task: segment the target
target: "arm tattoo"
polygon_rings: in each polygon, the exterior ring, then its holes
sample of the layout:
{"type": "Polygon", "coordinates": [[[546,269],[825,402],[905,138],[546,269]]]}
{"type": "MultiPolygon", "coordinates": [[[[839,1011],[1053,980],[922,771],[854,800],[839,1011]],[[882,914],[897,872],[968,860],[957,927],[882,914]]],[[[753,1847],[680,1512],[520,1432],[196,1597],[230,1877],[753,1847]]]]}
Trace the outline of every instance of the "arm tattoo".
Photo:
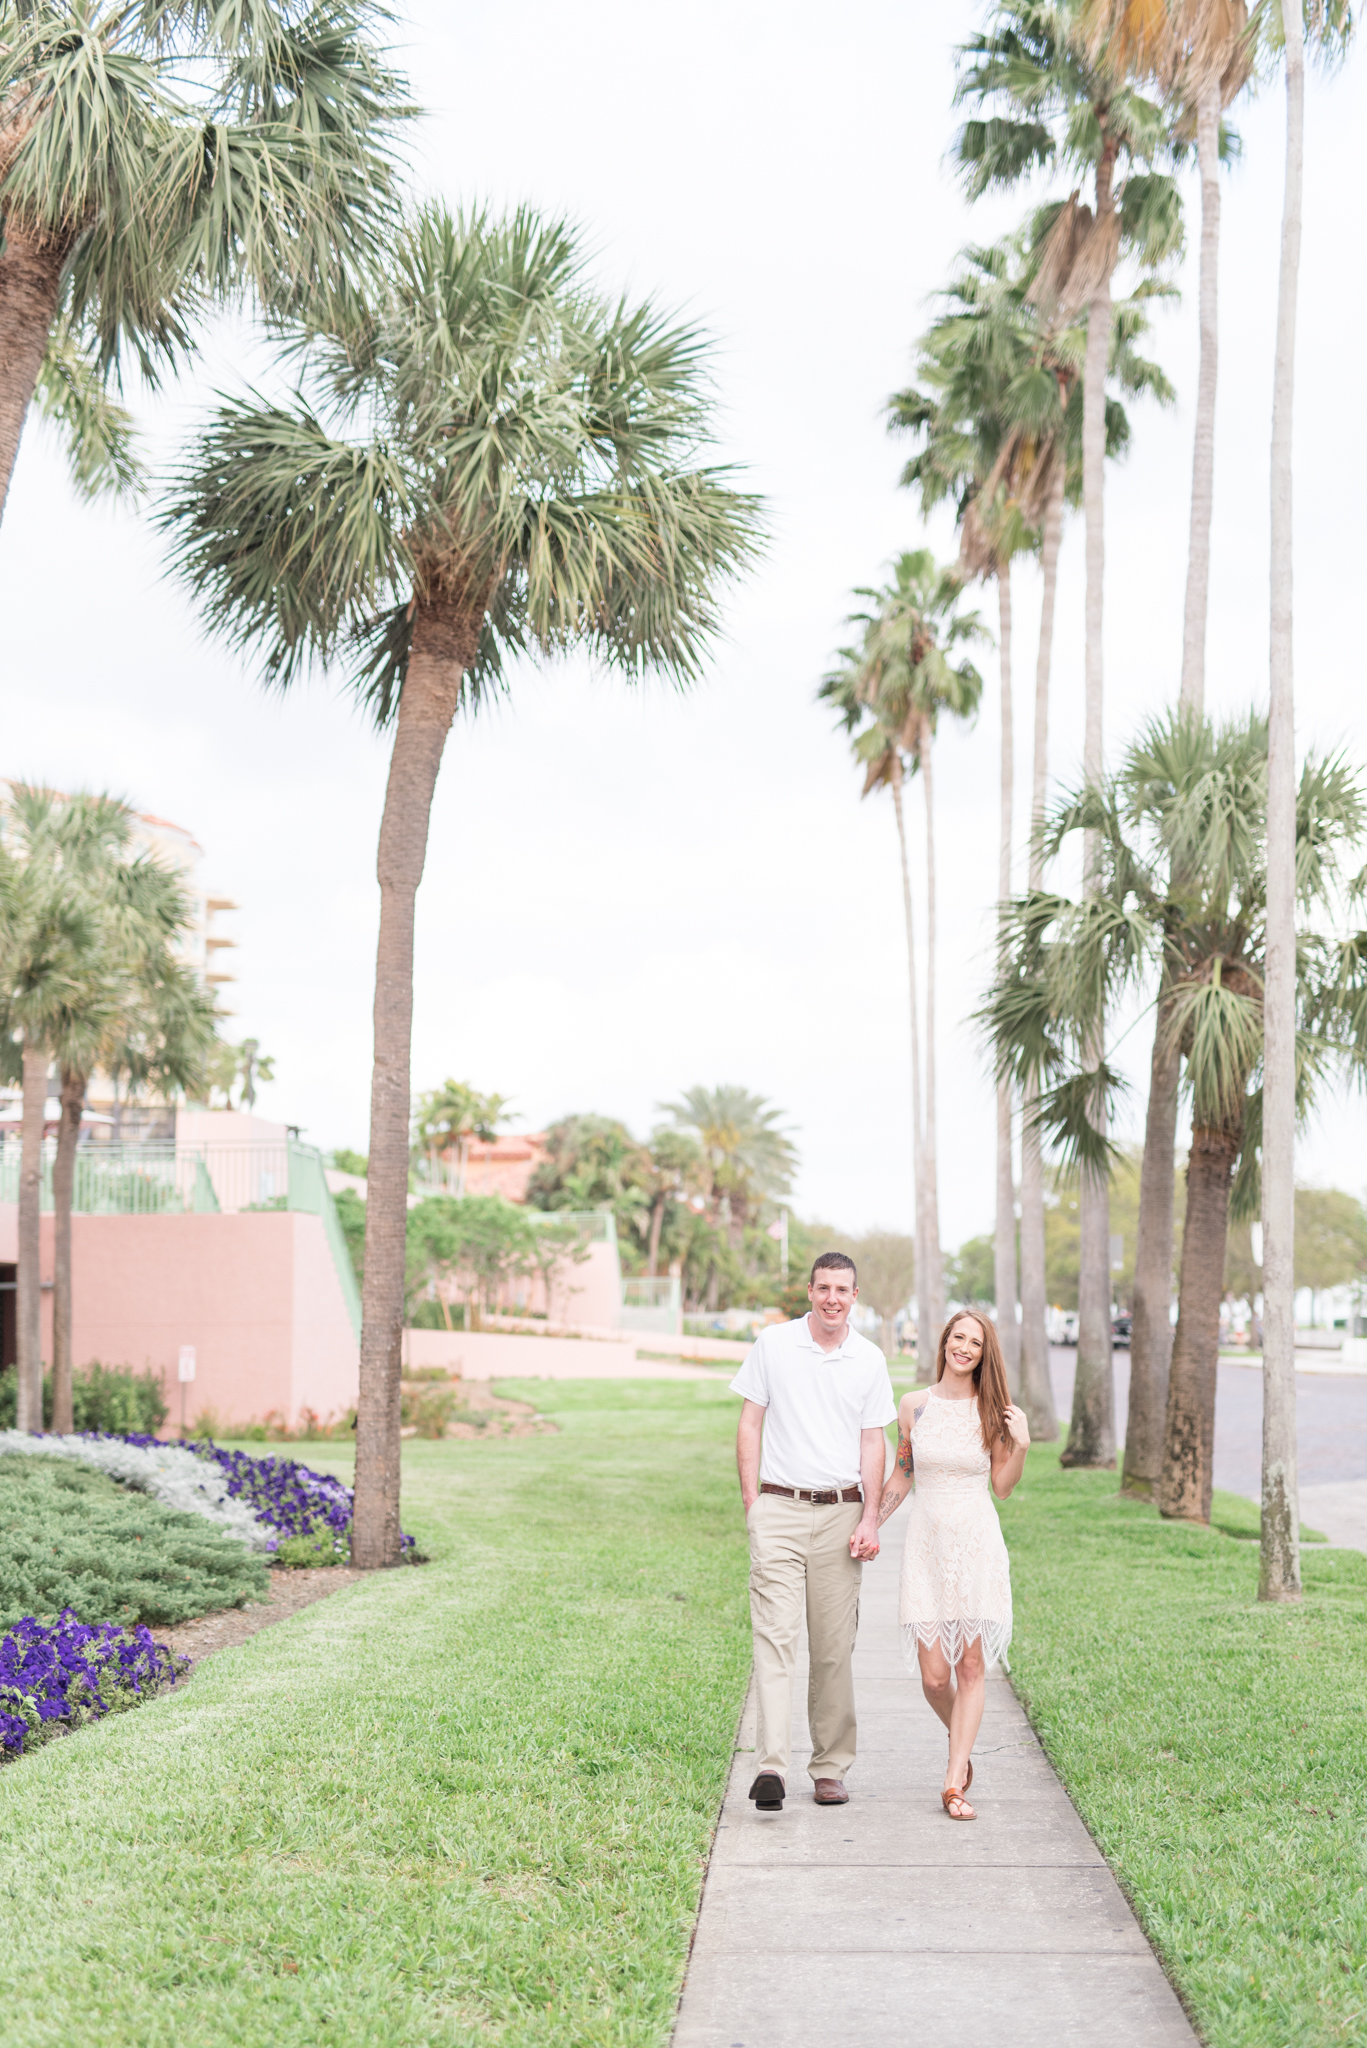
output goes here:
{"type": "Polygon", "coordinates": [[[899,1430],[899,1439],[895,1462],[898,1469],[910,1478],[914,1470],[914,1459],[910,1432],[902,1426],[899,1430]]]}
{"type": "Polygon", "coordinates": [[[877,1526],[881,1528],[883,1524],[900,1506],[903,1497],[894,1485],[889,1485],[882,1498],[877,1519],[877,1526]]]}

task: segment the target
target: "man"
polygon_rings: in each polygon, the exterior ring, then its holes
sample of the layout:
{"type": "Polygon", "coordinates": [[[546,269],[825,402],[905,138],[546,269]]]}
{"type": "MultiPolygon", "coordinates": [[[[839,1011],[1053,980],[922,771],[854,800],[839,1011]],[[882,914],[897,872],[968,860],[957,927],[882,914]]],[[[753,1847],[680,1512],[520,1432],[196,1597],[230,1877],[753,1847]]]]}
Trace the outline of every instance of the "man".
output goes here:
{"type": "Polygon", "coordinates": [[[848,1327],[858,1290],[855,1263],[844,1253],[825,1253],[816,1260],[808,1287],[809,1315],[764,1329],[730,1387],[744,1397],[737,1439],[737,1460],[751,1553],[750,1591],[758,1715],[757,1771],[749,1796],[761,1811],[782,1810],[791,1741],[792,1678],[804,1602],[810,1647],[808,1710],[815,1803],[834,1806],[848,1802],[843,1778],[856,1757],[856,1723],[851,1662],[857,1626],[861,1562],[878,1556],[877,1513],[885,1475],[886,1427],[897,1413],[882,1351],[848,1327]]]}

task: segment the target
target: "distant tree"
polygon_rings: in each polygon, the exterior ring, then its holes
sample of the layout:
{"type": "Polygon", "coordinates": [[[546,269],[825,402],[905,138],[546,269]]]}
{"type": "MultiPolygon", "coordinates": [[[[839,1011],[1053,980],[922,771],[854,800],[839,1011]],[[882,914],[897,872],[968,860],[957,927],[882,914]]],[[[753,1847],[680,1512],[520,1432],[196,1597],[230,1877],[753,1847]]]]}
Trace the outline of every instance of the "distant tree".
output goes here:
{"type": "Polygon", "coordinates": [[[646,1272],[652,1277],[658,1272],[661,1243],[667,1216],[674,1207],[705,1191],[706,1173],[702,1149],[697,1139],[686,1131],[665,1126],[655,1130],[649,1142],[650,1175],[646,1272]]]}
{"type": "Polygon", "coordinates": [[[895,1317],[908,1306],[915,1282],[915,1240],[912,1236],[885,1230],[873,1230],[849,1241],[845,1247],[856,1261],[860,1301],[877,1314],[880,1320],[880,1336],[884,1353],[892,1357],[897,1348],[895,1317]]]}
{"type": "Polygon", "coordinates": [[[221,1098],[220,1107],[226,1110],[236,1107],[250,1111],[255,1108],[257,1084],[274,1081],[274,1057],[261,1054],[258,1039],[248,1037],[236,1045],[220,1039],[211,1050],[204,1073],[205,1097],[208,1106],[213,1107],[215,1095],[221,1098]]]}
{"type": "Polygon", "coordinates": [[[466,1329],[475,1329],[505,1281],[531,1272],[538,1265],[535,1232],[525,1210],[498,1195],[454,1197],[437,1194],[417,1203],[407,1214],[407,1291],[410,1303],[418,1292],[435,1292],[446,1310],[442,1284],[456,1283],[466,1295],[466,1329]]]}
{"type": "Polygon", "coordinates": [[[993,1302],[996,1271],[995,1234],[978,1236],[964,1242],[946,1263],[946,1285],[949,1298],[964,1304],[984,1305],[993,1302]]]}
{"type": "Polygon", "coordinates": [[[546,1135],[546,1155],[534,1170],[526,1192],[529,1206],[546,1210],[611,1210],[620,1239],[644,1241],[649,1232],[653,1171],[650,1153],[619,1120],[592,1114],[575,1114],[551,1124],[546,1135]]]}
{"type": "Polygon", "coordinates": [[[440,1087],[418,1096],[413,1116],[412,1143],[413,1164],[425,1162],[427,1183],[434,1188],[439,1184],[439,1157],[453,1148],[456,1153],[456,1194],[464,1193],[470,1139],[476,1138],[489,1143],[495,1136],[499,1125],[510,1121],[507,1098],[497,1094],[481,1094],[466,1083],[448,1078],[440,1087]]]}
{"type": "Polygon", "coordinates": [[[1295,1287],[1310,1289],[1313,1294],[1358,1280],[1367,1272],[1367,1213],[1359,1200],[1341,1190],[1304,1187],[1295,1190],[1295,1287]]]}
{"type": "Polygon", "coordinates": [[[368,1163],[367,1156],[351,1149],[342,1147],[334,1149],[331,1155],[331,1167],[335,1171],[355,1177],[364,1179],[367,1173],[368,1163]]]}
{"type": "MultiPolygon", "coordinates": [[[[334,1197],[334,1203],[358,1285],[364,1282],[365,1201],[354,1189],[343,1188],[334,1197]]],[[[344,1166],[338,1171],[349,1171],[344,1166]]],[[[360,1155],[348,1154],[354,1158],[360,1155]]]]}
{"type": "Polygon", "coordinates": [[[712,1220],[721,1224],[733,1252],[741,1249],[747,1224],[762,1201],[789,1192],[797,1160],[796,1148],[780,1126],[782,1112],[761,1096],[733,1084],[709,1088],[695,1085],[677,1101],[660,1104],[679,1130],[691,1134],[700,1148],[709,1178],[709,1209],[712,1220]]]}

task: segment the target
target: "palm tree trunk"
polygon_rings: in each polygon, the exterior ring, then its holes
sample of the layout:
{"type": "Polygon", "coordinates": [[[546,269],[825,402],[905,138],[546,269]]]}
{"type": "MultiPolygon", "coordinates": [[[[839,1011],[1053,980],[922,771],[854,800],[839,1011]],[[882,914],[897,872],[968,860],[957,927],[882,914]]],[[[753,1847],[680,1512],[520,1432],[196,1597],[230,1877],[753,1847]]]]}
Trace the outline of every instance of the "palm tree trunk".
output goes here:
{"type": "MultiPolygon", "coordinates": [[[[997,1088],[996,1208],[994,1254],[994,1281],[997,1327],[1012,1400],[1018,1399],[1020,1389],[1020,1332],[1016,1317],[1017,1281],[1015,1195],[1012,1152],[1012,1094],[1009,1082],[999,1081],[997,1088]]],[[[1013,745],[1011,572],[1009,558],[998,569],[1001,714],[999,892],[1002,920],[1011,894],[1011,869],[1014,757],[1013,745]]]]}
{"type": "MultiPolygon", "coordinates": [[[[1043,1161],[1039,1136],[1032,1126],[1038,1099],[1038,1087],[1032,1083],[1025,1091],[1022,1110],[1020,1259],[1021,1329],[1021,1399],[1034,1440],[1056,1441],[1058,1426],[1049,1371],[1043,1161]]],[[[1028,885],[1032,891],[1042,888],[1044,872],[1043,835],[1047,794],[1049,693],[1054,620],[1066,474],[1066,465],[1060,454],[1046,507],[1042,538],[1043,589],[1035,693],[1031,821],[1028,885]]]]}
{"type": "Polygon", "coordinates": [[[935,1004],[936,895],[932,762],[933,740],[928,728],[923,737],[920,754],[926,822],[927,960],[925,1089],[922,1142],[926,1253],[926,1279],[932,1337],[931,1358],[945,1319],[944,1279],[939,1230],[936,1151],[935,1004]]]}
{"type": "MultiPolygon", "coordinates": [[[[1140,1498],[1153,1497],[1161,1466],[1173,1332],[1170,1317],[1175,1157],[1180,1053],[1163,1045],[1161,996],[1153,1050],[1141,1180],[1136,1256],[1130,1383],[1122,1491],[1140,1498]]],[[[1202,88],[1196,108],[1202,206],[1200,265],[1200,350],[1180,699],[1180,709],[1194,720],[1203,717],[1213,485],[1215,412],[1218,364],[1219,137],[1220,87],[1216,78],[1202,88]]]]}
{"type": "Polygon", "coordinates": [[[1230,1185],[1241,1142],[1240,1130],[1195,1129],[1187,1172],[1187,1198],[1180,1278],[1180,1310],[1172,1357],[1159,1502],[1163,1517],[1209,1523],[1211,1502],[1220,1305],[1223,1293],[1230,1185]]]}
{"type": "Polygon", "coordinates": [[[62,1068],[60,1090],[61,1111],[53,1172],[54,1244],[53,1363],[53,1430],[64,1433],[73,1430],[72,1276],[72,1216],[76,1152],[87,1084],[86,1075],[62,1068]]]}
{"type": "Polygon", "coordinates": [[[1155,1496],[1161,1471],[1173,1336],[1171,1315],[1175,1140],[1181,1058],[1179,1049],[1166,1042],[1161,1001],[1155,1029],[1140,1185],[1131,1352],[1131,1370],[1121,1491],[1146,1500],[1155,1496]]]}
{"type": "Polygon", "coordinates": [[[1301,1593],[1294,1359],[1295,898],[1295,788],[1292,610],[1292,433],[1295,331],[1301,232],[1304,131],[1304,48],[1300,9],[1282,9],[1286,45],[1287,133],[1271,457],[1271,577],[1263,1156],[1262,1170],[1264,1246],[1262,1524],[1259,1599],[1272,1601],[1298,1600],[1301,1593]]]}
{"type": "Polygon", "coordinates": [[[648,1276],[654,1277],[657,1272],[660,1240],[667,1197],[661,1193],[652,1205],[651,1222],[648,1251],[648,1276]]]}
{"type": "Polygon", "coordinates": [[[42,1153],[49,1059],[45,1050],[25,1042],[22,1053],[21,1155],[18,1210],[18,1248],[16,1290],[17,1348],[17,1427],[25,1432],[43,1430],[40,1316],[40,1222],[42,1153]]]}
{"type": "MultiPolygon", "coordinates": [[[[1105,1175],[1083,1170],[1080,1187],[1079,1336],[1071,1427],[1063,1462],[1069,1466],[1111,1467],[1115,1461],[1113,1358],[1110,1325],[1109,1190],[1105,1175]]],[[[1084,774],[1090,783],[1099,783],[1103,772],[1103,656],[1105,387],[1112,319],[1109,270],[1089,305],[1084,375],[1083,459],[1086,536],[1086,608],[1084,774]]],[[[1106,144],[1096,171],[1096,232],[1112,213],[1112,145],[1106,144]]],[[[1084,841],[1084,886],[1091,892],[1098,886],[1099,834],[1089,831],[1084,841]]],[[[1098,1065],[1104,1048],[1104,1019],[1098,1018],[1083,1055],[1089,1068],[1098,1065]]]]}
{"type": "Polygon", "coordinates": [[[447,735],[460,697],[463,675],[476,655],[477,629],[452,599],[438,598],[420,604],[415,619],[412,651],[400,699],[376,864],[381,896],[374,1011],[374,1034],[352,1556],[362,1569],[394,1564],[400,1556],[400,1383],[406,1247],[415,896],[423,873],[432,799],[447,735]]]}
{"type": "Polygon", "coordinates": [[[1201,183],[1200,312],[1200,353],[1194,443],[1193,473],[1180,700],[1181,710],[1199,719],[1203,714],[1213,488],[1216,389],[1218,366],[1218,260],[1220,221],[1219,158],[1220,85],[1217,77],[1202,87],[1197,103],[1197,136],[1201,183]]]}
{"type": "Polygon", "coordinates": [[[918,1319],[918,1368],[923,1369],[933,1349],[930,1304],[922,1276],[927,1272],[924,1223],[919,1014],[912,899],[900,773],[890,785],[898,831],[909,976],[913,1162],[915,1189],[915,1255],[918,1319]]]}
{"type": "Polygon", "coordinates": [[[57,310],[66,251],[63,245],[37,240],[25,234],[11,221],[7,226],[4,251],[0,258],[0,515],[1,519],[25,421],[57,310]]]}

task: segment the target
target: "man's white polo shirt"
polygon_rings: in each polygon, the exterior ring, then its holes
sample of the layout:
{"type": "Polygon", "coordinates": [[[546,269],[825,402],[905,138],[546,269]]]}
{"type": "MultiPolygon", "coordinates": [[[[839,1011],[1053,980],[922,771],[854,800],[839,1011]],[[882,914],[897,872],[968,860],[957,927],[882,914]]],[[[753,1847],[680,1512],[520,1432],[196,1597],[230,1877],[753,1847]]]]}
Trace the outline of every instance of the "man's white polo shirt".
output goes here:
{"type": "Polygon", "coordinates": [[[793,1321],[764,1328],[731,1384],[731,1390],[765,1407],[760,1476],[762,1483],[817,1489],[851,1486],[860,1481],[860,1431],[865,1428],[884,1427],[895,1419],[897,1411],[884,1354],[872,1343],[849,1328],[839,1348],[824,1352],[811,1333],[806,1315],[793,1321]]]}

